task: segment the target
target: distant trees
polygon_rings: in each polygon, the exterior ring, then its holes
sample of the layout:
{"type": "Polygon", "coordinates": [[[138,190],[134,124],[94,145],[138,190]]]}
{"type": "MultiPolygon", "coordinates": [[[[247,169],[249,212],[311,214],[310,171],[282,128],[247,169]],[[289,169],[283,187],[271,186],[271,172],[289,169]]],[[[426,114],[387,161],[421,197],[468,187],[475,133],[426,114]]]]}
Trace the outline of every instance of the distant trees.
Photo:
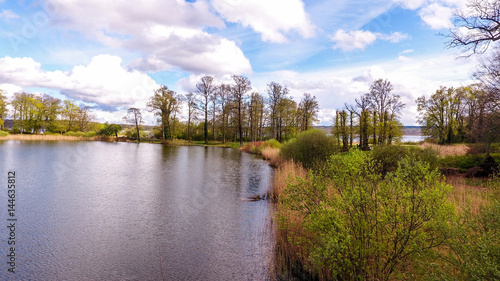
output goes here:
{"type": "Polygon", "coordinates": [[[497,131],[500,126],[500,115],[498,105],[498,101],[489,89],[479,84],[465,87],[453,88],[441,87],[437,92],[427,99],[424,95],[416,100],[419,114],[418,121],[423,127],[423,134],[431,138],[435,139],[441,144],[447,144],[459,142],[480,143],[486,144],[487,153],[489,147],[492,142],[500,140],[500,132],[497,131]]]}
{"type": "Polygon", "coordinates": [[[242,112],[243,110],[245,96],[247,92],[251,89],[251,82],[246,77],[234,75],[232,77],[234,84],[232,87],[232,93],[235,104],[237,111],[237,117],[238,131],[240,146],[242,146],[243,142],[242,112]]]}
{"type": "Polygon", "coordinates": [[[176,113],[179,109],[179,97],[175,91],[169,90],[167,86],[162,85],[159,89],[155,90],[154,95],[148,100],[147,106],[150,110],[152,112],[158,117],[158,121],[161,125],[160,129],[162,133],[162,139],[165,140],[172,137],[171,132],[171,124],[176,113]]]}
{"type": "Polygon", "coordinates": [[[389,80],[378,79],[374,81],[370,87],[370,92],[363,95],[359,99],[355,99],[356,105],[345,105],[345,109],[338,111],[334,121],[333,134],[336,135],[338,140],[342,139],[343,146],[352,146],[355,130],[359,139],[359,144],[361,149],[366,150],[369,148],[369,139],[371,135],[373,145],[380,145],[391,144],[395,138],[400,137],[402,133],[401,129],[402,125],[399,121],[399,116],[405,105],[401,100],[400,96],[392,93],[393,87],[389,80]]]}

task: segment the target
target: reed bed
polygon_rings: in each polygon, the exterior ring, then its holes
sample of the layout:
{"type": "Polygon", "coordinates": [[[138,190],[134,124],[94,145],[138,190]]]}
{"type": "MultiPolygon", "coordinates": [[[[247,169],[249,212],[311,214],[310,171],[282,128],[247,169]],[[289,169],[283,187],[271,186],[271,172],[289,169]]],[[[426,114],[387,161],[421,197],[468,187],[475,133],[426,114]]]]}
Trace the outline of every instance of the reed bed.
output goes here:
{"type": "Polygon", "coordinates": [[[464,144],[444,145],[440,145],[425,142],[417,146],[423,149],[428,148],[430,148],[438,152],[439,156],[443,157],[448,156],[457,156],[466,155],[469,151],[469,146],[468,146],[464,144]]]}
{"type": "Polygon", "coordinates": [[[472,185],[462,176],[450,176],[446,178],[446,183],[453,186],[453,190],[450,194],[449,199],[456,207],[458,212],[462,212],[467,209],[470,209],[471,213],[475,215],[479,214],[482,207],[487,206],[490,202],[489,189],[487,189],[477,185],[472,185]]]}
{"type": "Polygon", "coordinates": [[[11,134],[9,135],[4,137],[0,137],[0,140],[12,140],[45,141],[91,141],[100,140],[100,138],[98,137],[83,137],[75,136],[53,135],[37,135],[15,134],[11,134]]]}
{"type": "Polygon", "coordinates": [[[269,161],[270,166],[274,167],[278,167],[282,161],[282,160],[279,154],[280,153],[280,149],[278,148],[266,147],[262,149],[261,154],[263,158],[264,159],[269,161]]]}

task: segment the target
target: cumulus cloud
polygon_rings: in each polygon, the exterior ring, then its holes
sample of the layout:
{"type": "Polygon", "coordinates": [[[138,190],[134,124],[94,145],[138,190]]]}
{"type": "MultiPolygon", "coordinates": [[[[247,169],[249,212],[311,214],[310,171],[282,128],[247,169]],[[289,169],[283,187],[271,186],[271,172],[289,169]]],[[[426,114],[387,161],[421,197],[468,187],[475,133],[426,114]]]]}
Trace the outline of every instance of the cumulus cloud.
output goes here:
{"type": "Polygon", "coordinates": [[[57,0],[49,0],[51,4],[56,5],[53,22],[61,28],[78,31],[111,47],[131,50],[142,55],[141,59],[135,60],[129,67],[136,67],[143,71],[161,71],[177,68],[185,71],[199,73],[216,73],[224,71],[237,74],[251,73],[250,63],[236,43],[230,40],[203,31],[205,27],[222,28],[226,27],[224,21],[216,15],[207,1],[200,0],[193,3],[185,1],[171,0],[165,1],[159,0],[127,2],[123,1],[67,0],[63,3],[57,0]]]}
{"type": "Polygon", "coordinates": [[[451,19],[453,15],[453,8],[448,7],[441,5],[437,3],[433,3],[425,7],[419,11],[419,15],[425,23],[429,25],[433,29],[438,29],[449,28],[452,26],[451,19]]]}
{"type": "Polygon", "coordinates": [[[457,9],[462,9],[466,7],[467,0],[393,0],[393,2],[400,5],[404,8],[412,10],[417,10],[419,15],[423,22],[433,29],[439,29],[448,28],[452,26],[451,20],[453,16],[453,11],[457,9]]]}
{"type": "Polygon", "coordinates": [[[75,66],[71,72],[51,71],[44,71],[40,63],[35,61],[31,58],[14,58],[8,57],[0,58],[0,68],[3,70],[0,73],[0,79],[6,83],[22,87],[40,87],[59,90],[67,97],[89,103],[95,103],[98,107],[105,108],[110,108],[135,106],[143,107],[146,100],[159,86],[152,78],[145,74],[137,71],[128,71],[121,66],[122,58],[109,55],[100,55],[94,57],[88,65],[84,66],[75,66]]]}
{"type": "Polygon", "coordinates": [[[330,36],[331,41],[335,43],[333,47],[335,49],[340,49],[346,52],[356,50],[356,49],[363,50],[368,46],[374,43],[377,39],[392,42],[390,43],[395,43],[399,42],[408,38],[408,35],[399,32],[395,32],[390,34],[375,33],[368,31],[362,30],[358,30],[347,32],[340,28],[333,36],[330,36]]]}
{"type": "Polygon", "coordinates": [[[300,0],[256,0],[252,1],[238,0],[213,0],[212,3],[215,9],[229,22],[240,23],[246,27],[250,27],[255,31],[261,34],[263,41],[282,43],[289,42],[285,34],[293,30],[298,31],[303,38],[311,38],[314,34],[314,28],[304,8],[304,3],[300,0]]]}
{"type": "Polygon", "coordinates": [[[158,25],[149,28],[143,36],[143,40],[130,43],[136,48],[145,51],[150,55],[147,57],[133,62],[131,65],[145,71],[156,70],[165,70],[175,66],[182,66],[182,69],[194,73],[202,73],[219,74],[230,73],[239,74],[252,72],[252,68],[249,61],[237,45],[233,41],[201,31],[189,28],[170,27],[158,25]]]}

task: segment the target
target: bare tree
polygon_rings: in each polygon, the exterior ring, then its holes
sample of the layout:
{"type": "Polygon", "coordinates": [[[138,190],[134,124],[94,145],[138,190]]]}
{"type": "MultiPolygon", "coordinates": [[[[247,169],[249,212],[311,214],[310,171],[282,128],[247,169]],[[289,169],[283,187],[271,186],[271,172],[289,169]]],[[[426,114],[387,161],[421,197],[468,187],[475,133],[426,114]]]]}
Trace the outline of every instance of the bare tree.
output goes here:
{"type": "Polygon", "coordinates": [[[267,90],[269,98],[268,99],[270,110],[270,117],[271,133],[273,138],[279,139],[277,130],[278,124],[278,119],[277,117],[279,112],[279,107],[283,99],[287,97],[288,93],[288,89],[279,84],[280,83],[272,82],[268,85],[268,90],[267,90]]]}
{"type": "Polygon", "coordinates": [[[222,138],[224,144],[226,141],[227,125],[228,117],[230,109],[229,110],[229,105],[231,102],[231,88],[229,85],[225,84],[221,84],[221,85],[217,87],[217,95],[219,99],[219,103],[221,107],[221,119],[222,138]]]}
{"type": "Polygon", "coordinates": [[[319,108],[319,106],[315,96],[312,96],[308,93],[304,93],[303,97],[299,104],[298,108],[300,123],[300,130],[304,131],[308,130],[317,119],[316,119],[319,108]]]}
{"type": "Polygon", "coordinates": [[[232,87],[232,92],[234,99],[237,111],[238,117],[238,133],[239,137],[240,147],[243,145],[243,141],[242,136],[243,136],[242,125],[242,110],[244,105],[243,102],[246,94],[251,88],[251,83],[249,79],[245,77],[241,76],[233,75],[232,78],[235,84],[232,87]]]}
{"type": "Polygon", "coordinates": [[[455,25],[450,31],[448,47],[464,47],[467,52],[468,50],[470,56],[475,53],[480,54],[484,53],[488,48],[491,43],[500,39],[500,0],[468,0],[466,7],[466,9],[458,11],[455,14],[456,18],[455,25]]]}
{"type": "Polygon", "coordinates": [[[142,122],[143,122],[141,110],[137,108],[130,108],[127,110],[127,114],[124,118],[125,121],[134,125],[135,125],[136,129],[137,137],[137,142],[139,143],[141,142],[140,137],[140,132],[139,127],[142,122]]]}
{"type": "Polygon", "coordinates": [[[212,96],[216,88],[213,76],[203,76],[200,82],[196,84],[197,93],[200,97],[200,107],[204,112],[204,139],[205,143],[208,143],[208,119],[209,103],[212,96]]]}
{"type": "Polygon", "coordinates": [[[190,141],[191,139],[191,123],[193,118],[196,118],[195,114],[196,110],[196,106],[198,102],[196,98],[196,95],[192,92],[187,93],[183,98],[186,103],[188,107],[188,114],[187,133],[187,140],[190,141]]]}

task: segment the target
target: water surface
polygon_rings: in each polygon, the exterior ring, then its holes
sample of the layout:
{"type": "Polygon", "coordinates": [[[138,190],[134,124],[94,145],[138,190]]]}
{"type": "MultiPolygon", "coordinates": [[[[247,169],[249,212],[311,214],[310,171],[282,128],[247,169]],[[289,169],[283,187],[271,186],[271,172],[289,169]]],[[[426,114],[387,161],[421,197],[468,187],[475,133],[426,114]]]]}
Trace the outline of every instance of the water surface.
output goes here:
{"type": "MultiPolygon", "coordinates": [[[[16,275],[7,275],[5,238],[8,234],[4,227],[0,232],[2,239],[0,265],[2,280],[6,275],[15,280],[161,280],[163,275],[166,280],[267,280],[272,243],[268,229],[269,203],[265,201],[247,202],[240,199],[253,195],[266,193],[273,173],[265,162],[251,155],[230,149],[195,147],[167,147],[151,144],[79,142],[2,141],[0,145],[0,167],[5,183],[7,171],[15,171],[17,180],[16,216],[18,220],[16,232],[16,275]]],[[[4,224],[7,218],[7,189],[3,188],[0,194],[0,216],[4,224]]]]}

